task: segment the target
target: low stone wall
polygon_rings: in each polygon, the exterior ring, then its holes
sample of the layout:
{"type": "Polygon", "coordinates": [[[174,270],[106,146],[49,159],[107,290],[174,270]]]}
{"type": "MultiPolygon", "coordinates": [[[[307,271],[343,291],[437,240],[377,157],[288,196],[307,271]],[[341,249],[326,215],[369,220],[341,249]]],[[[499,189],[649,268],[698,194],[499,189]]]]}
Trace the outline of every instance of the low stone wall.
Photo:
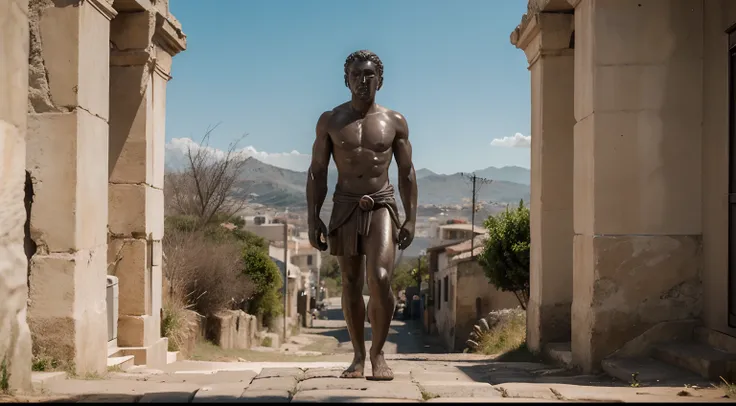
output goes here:
{"type": "Polygon", "coordinates": [[[259,344],[256,338],[258,327],[256,317],[248,314],[240,310],[234,311],[224,311],[207,319],[206,337],[214,343],[224,349],[247,349],[259,344]]]}
{"type": "Polygon", "coordinates": [[[198,338],[203,336],[204,317],[195,312],[190,310],[186,310],[188,325],[188,329],[184,338],[178,349],[181,355],[184,359],[188,359],[193,355],[198,338]]]}

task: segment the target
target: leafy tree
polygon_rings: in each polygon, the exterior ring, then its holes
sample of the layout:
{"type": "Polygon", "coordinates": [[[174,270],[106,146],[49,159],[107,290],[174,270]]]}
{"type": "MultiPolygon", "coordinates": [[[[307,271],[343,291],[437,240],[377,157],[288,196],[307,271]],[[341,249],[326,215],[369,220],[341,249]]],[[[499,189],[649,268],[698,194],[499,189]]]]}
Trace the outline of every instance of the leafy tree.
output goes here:
{"type": "Polygon", "coordinates": [[[410,286],[416,285],[416,280],[412,273],[412,269],[410,265],[406,262],[402,262],[395,268],[392,277],[391,284],[394,294],[398,294],[398,292],[405,289],[410,286]]]}
{"type": "Polygon", "coordinates": [[[339,268],[339,264],[336,257],[324,252],[321,252],[322,258],[320,272],[321,277],[339,280],[341,279],[341,273],[339,268]]]}
{"type": "Polygon", "coordinates": [[[483,251],[478,257],[478,262],[482,266],[489,281],[499,289],[503,291],[510,291],[515,294],[521,305],[525,310],[529,297],[530,284],[529,279],[530,255],[530,212],[522,200],[517,208],[511,210],[507,207],[506,211],[490,217],[483,223],[489,234],[489,236],[485,242],[483,251]]]}
{"type": "Polygon", "coordinates": [[[283,310],[279,289],[281,288],[283,283],[280,271],[278,267],[271,259],[266,252],[256,246],[248,246],[243,251],[244,273],[252,281],[255,286],[253,295],[249,302],[248,307],[249,313],[262,316],[265,321],[280,314],[283,310]]]}
{"type": "Polygon", "coordinates": [[[413,286],[419,286],[422,281],[427,281],[429,277],[428,272],[428,264],[426,256],[419,256],[421,257],[402,261],[395,267],[392,279],[392,288],[395,293],[408,287],[413,286]]]}

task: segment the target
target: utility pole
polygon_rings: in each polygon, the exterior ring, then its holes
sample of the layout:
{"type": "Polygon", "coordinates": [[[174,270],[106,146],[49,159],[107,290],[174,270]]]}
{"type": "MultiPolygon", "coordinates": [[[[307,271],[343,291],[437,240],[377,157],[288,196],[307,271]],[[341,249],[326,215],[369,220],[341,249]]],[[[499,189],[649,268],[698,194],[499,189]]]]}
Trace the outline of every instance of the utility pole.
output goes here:
{"type": "Polygon", "coordinates": [[[287,320],[287,313],[288,309],[287,305],[288,289],[288,226],[288,222],[286,216],[284,218],[284,230],[283,234],[284,242],[284,278],[283,285],[284,293],[283,304],[284,308],[283,313],[283,339],[286,340],[287,320]]]}
{"type": "Polygon", "coordinates": [[[476,201],[477,193],[479,186],[485,184],[489,184],[493,182],[493,180],[475,176],[475,173],[469,174],[461,173],[462,176],[466,177],[471,180],[472,186],[472,195],[471,218],[471,258],[474,258],[474,238],[475,240],[474,226],[476,207],[476,201]]]}

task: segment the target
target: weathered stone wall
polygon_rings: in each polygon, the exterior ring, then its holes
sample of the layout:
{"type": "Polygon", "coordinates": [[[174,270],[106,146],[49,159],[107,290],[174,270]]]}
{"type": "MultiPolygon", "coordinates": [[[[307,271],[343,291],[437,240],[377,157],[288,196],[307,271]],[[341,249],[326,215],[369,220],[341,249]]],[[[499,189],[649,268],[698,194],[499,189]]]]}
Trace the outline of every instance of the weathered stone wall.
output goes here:
{"type": "Polygon", "coordinates": [[[478,319],[483,317],[492,311],[517,307],[519,303],[515,295],[511,292],[504,292],[500,291],[490,284],[480,264],[474,260],[464,260],[457,263],[457,280],[455,290],[461,293],[456,295],[455,306],[455,324],[454,347],[456,351],[464,348],[469,335],[478,319]],[[476,307],[476,300],[480,298],[480,312],[476,307]]]}
{"type": "Polygon", "coordinates": [[[209,318],[207,322],[208,326],[208,338],[214,343],[224,349],[247,349],[255,345],[259,345],[256,338],[258,327],[256,317],[239,310],[235,311],[224,311],[209,318]]]}
{"type": "Polygon", "coordinates": [[[10,389],[27,390],[31,389],[31,336],[26,320],[28,290],[27,285],[27,260],[24,250],[24,225],[26,218],[24,203],[26,177],[25,166],[27,117],[26,113],[28,86],[28,0],[3,0],[0,4],[0,97],[0,182],[0,373],[9,373],[10,389]]]}
{"type": "Polygon", "coordinates": [[[107,205],[101,203],[107,201],[107,177],[104,171],[108,164],[109,60],[109,21],[116,14],[109,0],[72,1],[30,0],[30,53],[28,106],[29,110],[26,165],[32,179],[33,203],[30,212],[30,238],[36,248],[30,260],[28,321],[33,335],[33,348],[36,355],[50,357],[79,373],[104,371],[106,367],[106,300],[107,205]]]}
{"type": "Polygon", "coordinates": [[[435,276],[435,303],[434,301],[437,331],[445,347],[449,351],[454,351],[455,341],[455,307],[454,299],[455,295],[453,290],[456,286],[455,280],[457,269],[455,265],[450,265],[447,261],[447,256],[444,252],[439,259],[440,265],[439,269],[435,276]],[[447,301],[445,301],[445,289],[448,289],[448,294],[447,301]]]}
{"type": "Polygon", "coordinates": [[[702,263],[702,215],[703,31],[703,0],[662,1],[582,0],[575,8],[575,98],[574,255],[572,323],[572,361],[586,371],[600,369],[600,360],[659,322],[697,318],[701,316],[703,298],[701,280],[702,263]],[[646,27],[641,30],[630,30],[631,26],[646,27]]]}

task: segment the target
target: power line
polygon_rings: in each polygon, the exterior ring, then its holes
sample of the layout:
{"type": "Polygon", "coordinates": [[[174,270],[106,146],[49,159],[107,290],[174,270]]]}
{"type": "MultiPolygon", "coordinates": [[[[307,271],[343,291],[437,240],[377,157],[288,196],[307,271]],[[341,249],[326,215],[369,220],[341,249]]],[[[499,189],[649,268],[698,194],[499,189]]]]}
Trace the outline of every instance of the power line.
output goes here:
{"type": "Polygon", "coordinates": [[[489,184],[493,182],[493,180],[476,176],[475,173],[469,174],[461,173],[461,175],[469,180],[472,184],[472,194],[471,217],[471,248],[470,252],[471,258],[474,258],[474,243],[475,237],[474,228],[474,224],[476,208],[476,200],[477,194],[481,186],[485,184],[489,184]]]}

